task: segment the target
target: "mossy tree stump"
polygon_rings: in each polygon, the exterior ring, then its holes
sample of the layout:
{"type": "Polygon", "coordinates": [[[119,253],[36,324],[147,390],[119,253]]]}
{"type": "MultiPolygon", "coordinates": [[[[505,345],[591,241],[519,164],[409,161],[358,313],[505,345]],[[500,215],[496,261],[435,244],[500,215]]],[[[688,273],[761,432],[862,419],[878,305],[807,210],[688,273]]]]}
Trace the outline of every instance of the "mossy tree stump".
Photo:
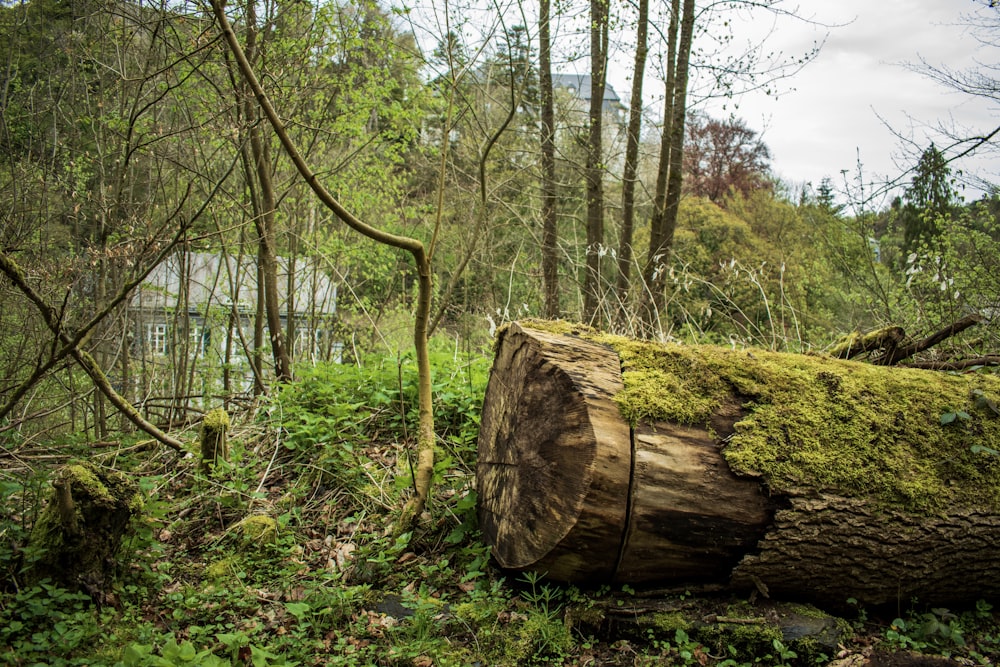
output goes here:
{"type": "Polygon", "coordinates": [[[98,600],[104,599],[115,571],[117,558],[124,537],[131,521],[141,512],[143,505],[141,494],[136,483],[121,473],[86,463],[66,465],[57,471],[52,482],[52,491],[31,532],[27,553],[28,583],[47,579],[73,590],[82,590],[98,600]]]}
{"type": "Polygon", "coordinates": [[[203,419],[200,437],[201,461],[202,470],[209,471],[215,467],[220,460],[228,461],[228,444],[227,440],[230,423],[229,416],[223,408],[217,408],[208,412],[203,419]]]}
{"type": "Polygon", "coordinates": [[[981,397],[1000,398],[1000,377],[880,367],[822,357],[700,346],[659,345],[610,336],[562,323],[514,323],[501,332],[483,407],[477,474],[480,524],[499,564],[506,569],[538,571],[564,581],[677,584],[707,582],[839,605],[851,597],[874,604],[900,601],[965,601],[1000,595],[1000,418],[979,406],[981,397]],[[958,413],[969,416],[949,422],[941,416],[958,413]]]}

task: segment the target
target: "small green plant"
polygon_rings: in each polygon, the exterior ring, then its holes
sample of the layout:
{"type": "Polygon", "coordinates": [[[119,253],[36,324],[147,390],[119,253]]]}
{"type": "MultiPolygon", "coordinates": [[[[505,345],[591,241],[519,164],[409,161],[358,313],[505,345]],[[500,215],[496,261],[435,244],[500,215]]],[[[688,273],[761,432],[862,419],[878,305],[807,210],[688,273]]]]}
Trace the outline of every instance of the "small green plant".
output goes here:
{"type": "Polygon", "coordinates": [[[911,614],[909,620],[895,618],[884,634],[890,644],[903,648],[918,651],[930,648],[945,652],[965,645],[964,629],[958,616],[944,608],[934,608],[927,612],[911,614]]]}
{"type": "Polygon", "coordinates": [[[798,656],[796,652],[785,646],[783,642],[777,638],[772,641],[772,646],[774,650],[775,663],[776,667],[788,667],[791,661],[796,659],[798,656]]]}
{"type": "Polygon", "coordinates": [[[212,648],[199,649],[195,644],[188,640],[177,641],[171,633],[165,636],[159,648],[151,644],[134,643],[126,647],[121,661],[116,663],[116,667],[183,667],[189,665],[193,667],[235,667],[245,665],[256,667],[293,667],[299,663],[288,661],[283,657],[249,643],[249,638],[243,633],[217,634],[216,640],[226,648],[230,654],[227,658],[216,656],[212,648]]]}
{"type": "Polygon", "coordinates": [[[904,619],[900,618],[896,618],[891,623],[885,634],[886,638],[891,645],[901,648],[906,649],[920,650],[925,647],[925,644],[911,636],[912,632],[904,619]]]}
{"type": "Polygon", "coordinates": [[[942,426],[952,424],[958,422],[967,422],[972,419],[971,415],[964,411],[959,410],[953,411],[944,412],[940,417],[940,423],[942,426]]]}
{"type": "Polygon", "coordinates": [[[35,586],[20,591],[0,609],[0,647],[0,661],[13,660],[13,664],[34,664],[42,662],[52,665],[80,664],[75,659],[82,659],[101,635],[97,612],[87,595],[56,586],[45,580],[35,586]]]}
{"type": "Polygon", "coordinates": [[[868,612],[855,597],[849,597],[846,602],[849,605],[857,609],[857,618],[854,624],[855,628],[862,629],[868,620],[868,612]]]}
{"type": "Polygon", "coordinates": [[[529,590],[522,592],[521,595],[525,600],[533,605],[546,616],[551,617],[559,613],[562,607],[562,591],[546,583],[540,583],[544,576],[536,572],[529,572],[522,574],[523,581],[529,586],[529,590]]]}

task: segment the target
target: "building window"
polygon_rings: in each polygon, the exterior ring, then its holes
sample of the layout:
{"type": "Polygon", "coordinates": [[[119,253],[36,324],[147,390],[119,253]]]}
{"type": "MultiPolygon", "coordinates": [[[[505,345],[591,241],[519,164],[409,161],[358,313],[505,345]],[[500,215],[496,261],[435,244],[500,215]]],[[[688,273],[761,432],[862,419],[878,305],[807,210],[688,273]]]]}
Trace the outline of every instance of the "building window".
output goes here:
{"type": "Polygon", "coordinates": [[[210,331],[208,327],[198,325],[196,322],[189,325],[189,350],[192,357],[204,356],[210,344],[211,340],[210,331]]]}
{"type": "Polygon", "coordinates": [[[164,322],[157,324],[146,324],[146,339],[148,348],[152,354],[163,355],[167,353],[167,326],[164,322]]]}

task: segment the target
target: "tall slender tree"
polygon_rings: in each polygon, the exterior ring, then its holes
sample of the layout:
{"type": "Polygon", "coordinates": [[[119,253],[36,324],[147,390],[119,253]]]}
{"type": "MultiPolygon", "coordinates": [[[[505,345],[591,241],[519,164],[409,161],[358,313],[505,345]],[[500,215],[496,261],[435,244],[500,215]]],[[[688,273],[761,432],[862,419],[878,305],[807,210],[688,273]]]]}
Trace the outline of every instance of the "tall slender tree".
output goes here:
{"type": "Polygon", "coordinates": [[[671,0],[671,19],[668,28],[668,58],[665,85],[663,124],[653,213],[650,224],[650,240],[644,272],[644,300],[643,317],[650,332],[658,330],[660,314],[664,305],[665,267],[672,247],[683,183],[682,166],[690,59],[695,19],[695,0],[684,0],[682,14],[680,0],[671,0]]]}
{"type": "Polygon", "coordinates": [[[643,108],[642,94],[648,48],[649,10],[649,0],[639,0],[636,27],[636,47],[632,77],[633,86],[631,93],[622,189],[622,222],[617,255],[618,264],[617,289],[618,301],[617,308],[620,316],[624,316],[627,311],[628,296],[633,258],[633,239],[638,162],[643,108]]]}
{"type": "Polygon", "coordinates": [[[932,143],[922,154],[917,165],[910,185],[904,192],[904,204],[901,211],[901,216],[904,234],[904,251],[911,252],[921,244],[931,242],[942,233],[942,221],[950,215],[955,203],[955,195],[952,187],[950,167],[943,153],[932,143]]]}
{"type": "Polygon", "coordinates": [[[604,192],[603,188],[604,170],[603,131],[604,97],[608,59],[609,21],[609,0],[590,0],[590,40],[591,84],[588,123],[588,139],[585,171],[586,189],[586,265],[583,284],[584,300],[583,317],[586,322],[593,322],[597,319],[601,292],[601,252],[604,239],[604,192]]]}
{"type": "Polygon", "coordinates": [[[545,316],[552,319],[560,317],[558,269],[558,235],[557,220],[554,101],[552,74],[551,0],[540,0],[539,23],[539,78],[541,113],[541,176],[543,233],[542,244],[542,266],[545,316]]]}

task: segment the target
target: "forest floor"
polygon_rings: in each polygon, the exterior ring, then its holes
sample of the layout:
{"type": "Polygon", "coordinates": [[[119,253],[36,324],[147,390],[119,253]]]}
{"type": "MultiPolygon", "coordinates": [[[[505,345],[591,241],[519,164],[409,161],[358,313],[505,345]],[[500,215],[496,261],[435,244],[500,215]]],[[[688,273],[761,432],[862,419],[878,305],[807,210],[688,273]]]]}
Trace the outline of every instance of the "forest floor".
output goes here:
{"type": "Polygon", "coordinates": [[[439,360],[435,384],[440,445],[434,497],[417,530],[394,538],[393,521],[407,493],[413,393],[403,380],[405,367],[395,360],[369,370],[319,369],[237,419],[231,437],[231,460],[208,475],[200,472],[197,461],[164,450],[96,451],[79,442],[49,447],[57,464],[74,456],[126,472],[142,486],[146,508],[120,552],[120,575],[100,604],[51,582],[22,586],[23,549],[32,522],[49,488],[50,465],[30,464],[46,454],[35,446],[6,458],[0,479],[6,511],[0,514],[0,566],[7,581],[0,596],[0,665],[255,665],[440,665],[687,665],[733,667],[748,665],[1000,665],[1000,617],[985,600],[967,609],[932,608],[910,599],[891,609],[867,609],[849,600],[831,614],[812,607],[692,588],[651,591],[606,586],[590,590],[553,584],[531,575],[502,573],[494,568],[476,530],[473,464],[486,361],[477,359],[460,363],[439,360]]]}

